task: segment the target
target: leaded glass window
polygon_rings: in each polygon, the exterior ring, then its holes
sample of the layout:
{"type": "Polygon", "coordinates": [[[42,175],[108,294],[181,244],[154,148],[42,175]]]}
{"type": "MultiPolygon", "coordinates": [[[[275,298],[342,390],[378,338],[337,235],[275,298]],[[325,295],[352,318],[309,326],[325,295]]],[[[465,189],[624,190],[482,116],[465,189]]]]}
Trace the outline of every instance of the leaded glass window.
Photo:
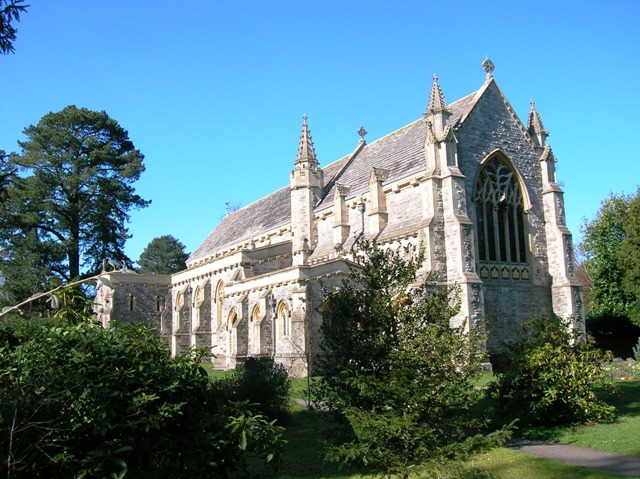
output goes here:
{"type": "Polygon", "coordinates": [[[479,259],[482,262],[511,263],[527,263],[527,257],[524,206],[523,195],[515,172],[512,167],[494,157],[486,163],[481,171],[476,183],[474,200],[476,207],[476,216],[478,237],[479,259]]]}

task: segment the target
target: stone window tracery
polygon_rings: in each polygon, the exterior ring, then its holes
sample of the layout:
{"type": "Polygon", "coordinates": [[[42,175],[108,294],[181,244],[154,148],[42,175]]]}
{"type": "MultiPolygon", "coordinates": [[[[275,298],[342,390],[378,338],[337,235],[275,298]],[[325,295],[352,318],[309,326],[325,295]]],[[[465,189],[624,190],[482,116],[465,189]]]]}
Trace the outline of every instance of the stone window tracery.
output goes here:
{"type": "Polygon", "coordinates": [[[505,268],[504,264],[527,265],[527,258],[526,227],[523,195],[516,172],[511,166],[497,156],[492,158],[484,165],[476,182],[474,199],[476,211],[476,220],[478,243],[478,258],[481,263],[497,263],[493,267],[485,266],[481,268],[481,277],[496,279],[528,279],[528,270],[505,268]],[[498,263],[504,266],[497,267],[498,263]]]}

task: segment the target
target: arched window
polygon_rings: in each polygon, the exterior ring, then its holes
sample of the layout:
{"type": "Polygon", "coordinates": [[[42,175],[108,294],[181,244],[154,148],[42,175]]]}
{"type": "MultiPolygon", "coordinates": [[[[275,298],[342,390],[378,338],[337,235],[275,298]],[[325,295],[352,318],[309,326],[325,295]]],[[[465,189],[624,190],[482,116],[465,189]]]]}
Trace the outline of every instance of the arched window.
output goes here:
{"type": "Polygon", "coordinates": [[[236,328],[238,323],[238,318],[237,311],[235,307],[233,307],[230,312],[229,314],[229,318],[228,325],[229,323],[229,328],[236,328]]]}
{"type": "Polygon", "coordinates": [[[234,306],[229,313],[228,322],[228,330],[229,328],[228,337],[228,359],[237,353],[237,326],[239,322],[237,311],[234,306]]]}
{"type": "Polygon", "coordinates": [[[252,348],[255,354],[259,354],[261,346],[261,331],[260,324],[261,320],[260,315],[260,310],[257,304],[253,309],[251,317],[250,334],[251,334],[252,348]]]}
{"type": "Polygon", "coordinates": [[[128,310],[130,311],[134,311],[136,300],[137,299],[133,294],[129,294],[127,297],[128,301],[128,310]]]}
{"type": "Polygon", "coordinates": [[[279,337],[289,336],[291,332],[291,326],[290,317],[287,308],[286,304],[283,302],[279,302],[277,309],[277,329],[279,337]]]}
{"type": "Polygon", "coordinates": [[[484,262],[509,263],[523,264],[527,262],[527,251],[523,195],[517,178],[517,174],[512,167],[497,157],[492,157],[484,166],[476,182],[474,199],[476,210],[479,261],[484,262]]]}
{"type": "Polygon", "coordinates": [[[196,287],[196,292],[195,290],[193,301],[193,306],[197,308],[203,303],[204,299],[204,288],[200,285],[196,287]]]}
{"type": "Polygon", "coordinates": [[[184,295],[183,291],[178,291],[176,294],[175,305],[175,309],[176,311],[180,311],[184,305],[184,295]]]}
{"type": "Polygon", "coordinates": [[[224,283],[221,281],[219,281],[216,288],[215,297],[214,295],[216,306],[216,330],[219,330],[221,328],[223,321],[222,315],[223,313],[224,289],[224,283]]]}

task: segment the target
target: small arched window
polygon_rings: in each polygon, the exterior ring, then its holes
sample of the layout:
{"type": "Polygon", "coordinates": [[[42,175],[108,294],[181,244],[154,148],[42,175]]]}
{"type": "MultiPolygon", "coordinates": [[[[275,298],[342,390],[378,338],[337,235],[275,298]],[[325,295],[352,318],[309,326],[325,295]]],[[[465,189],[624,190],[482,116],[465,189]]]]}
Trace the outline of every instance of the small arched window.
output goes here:
{"type": "Polygon", "coordinates": [[[220,280],[217,285],[215,294],[214,298],[216,305],[216,328],[218,331],[221,327],[223,322],[222,314],[223,315],[224,288],[224,283],[220,280]]]}
{"type": "Polygon", "coordinates": [[[492,157],[484,166],[476,182],[474,199],[476,210],[479,261],[484,262],[511,263],[527,263],[527,250],[525,228],[524,201],[517,174],[512,167],[497,157],[492,157]]]}
{"type": "Polygon", "coordinates": [[[180,311],[184,305],[184,295],[183,291],[178,291],[176,294],[175,305],[175,309],[176,311],[180,311]]]}
{"type": "Polygon", "coordinates": [[[193,305],[195,308],[199,308],[204,301],[204,290],[203,286],[199,285],[196,289],[193,300],[193,305]]]}
{"type": "Polygon", "coordinates": [[[261,329],[260,325],[261,323],[260,310],[257,304],[253,309],[251,316],[251,323],[250,328],[251,340],[253,344],[253,350],[256,354],[260,354],[261,344],[261,329]]]}
{"type": "Polygon", "coordinates": [[[229,314],[228,325],[229,323],[229,328],[233,328],[237,327],[238,323],[238,318],[237,311],[235,307],[233,307],[229,314]]]}
{"type": "Polygon", "coordinates": [[[289,336],[291,332],[291,326],[290,317],[287,308],[286,304],[284,302],[280,302],[277,308],[277,316],[278,332],[280,337],[289,336]]]}

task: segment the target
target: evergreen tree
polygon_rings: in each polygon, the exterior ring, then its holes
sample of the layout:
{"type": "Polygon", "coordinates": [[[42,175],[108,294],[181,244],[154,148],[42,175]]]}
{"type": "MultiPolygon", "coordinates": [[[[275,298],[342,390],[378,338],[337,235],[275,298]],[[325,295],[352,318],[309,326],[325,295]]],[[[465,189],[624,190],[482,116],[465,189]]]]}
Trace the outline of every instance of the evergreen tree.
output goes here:
{"type": "Polygon", "coordinates": [[[406,260],[400,252],[384,252],[373,244],[361,242],[360,264],[354,267],[338,293],[326,291],[322,330],[322,354],[319,359],[321,377],[320,398],[345,427],[346,437],[343,443],[330,449],[329,457],[335,460],[368,465],[384,473],[399,473],[407,477],[409,468],[428,460],[436,461],[456,457],[472,449],[472,445],[486,445],[497,438],[470,438],[469,433],[481,424],[472,419],[469,412],[479,395],[470,382],[482,372],[482,347],[484,335],[480,327],[468,329],[465,324],[452,327],[451,320],[459,309],[458,292],[455,288],[439,287],[417,277],[424,258],[423,253],[406,260]]]}
{"type": "Polygon", "coordinates": [[[185,251],[185,245],[171,235],[164,235],[153,239],[147,246],[141,254],[140,258],[137,262],[140,268],[139,272],[147,274],[173,274],[185,269],[185,263],[189,256],[185,251]]]}
{"type": "Polygon", "coordinates": [[[625,218],[624,227],[625,236],[620,246],[618,253],[618,259],[624,272],[622,279],[622,286],[626,293],[628,300],[628,316],[634,324],[640,326],[640,188],[634,198],[629,202],[628,213],[625,218]]]}
{"type": "Polygon", "coordinates": [[[15,42],[17,30],[12,24],[15,21],[20,21],[20,14],[25,12],[28,5],[24,5],[24,0],[0,0],[0,54],[6,54],[14,52],[13,42],[15,42]]]}
{"type": "MultiPolygon", "coordinates": [[[[20,280],[9,266],[24,252],[31,254],[22,260],[34,259],[23,267],[34,272],[40,278],[44,264],[48,272],[66,280],[97,273],[104,258],[129,261],[124,252],[125,241],[129,237],[126,226],[131,208],[145,208],[149,203],[136,194],[132,185],[144,170],[143,156],[129,139],[127,131],[105,113],[69,106],[59,112],[46,114],[37,125],[31,125],[24,130],[27,139],[20,143],[23,152],[6,160],[4,169],[17,168],[20,174],[8,176],[0,211],[0,241],[7,260],[0,263],[6,287],[20,280]]],[[[28,289],[40,288],[38,284],[29,284],[28,289]]]]}
{"type": "Polygon", "coordinates": [[[585,221],[582,226],[583,240],[581,247],[586,259],[583,264],[587,273],[592,280],[588,317],[609,316],[616,317],[627,316],[628,296],[621,282],[624,275],[623,265],[619,261],[618,252],[625,237],[624,224],[628,213],[631,197],[627,195],[616,195],[612,194],[602,202],[601,207],[594,218],[590,221],[585,221]]]}

